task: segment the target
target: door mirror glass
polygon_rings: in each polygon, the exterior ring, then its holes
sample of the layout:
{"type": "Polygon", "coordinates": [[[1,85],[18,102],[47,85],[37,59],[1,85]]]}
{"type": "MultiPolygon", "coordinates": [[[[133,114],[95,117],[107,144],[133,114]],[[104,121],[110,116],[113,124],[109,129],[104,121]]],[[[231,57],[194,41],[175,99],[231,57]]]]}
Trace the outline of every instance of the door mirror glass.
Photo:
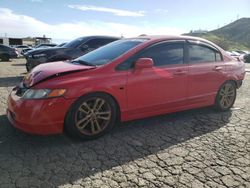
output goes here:
{"type": "Polygon", "coordinates": [[[146,68],[152,68],[153,66],[153,60],[150,58],[141,58],[137,60],[135,64],[135,70],[140,70],[146,68]]]}

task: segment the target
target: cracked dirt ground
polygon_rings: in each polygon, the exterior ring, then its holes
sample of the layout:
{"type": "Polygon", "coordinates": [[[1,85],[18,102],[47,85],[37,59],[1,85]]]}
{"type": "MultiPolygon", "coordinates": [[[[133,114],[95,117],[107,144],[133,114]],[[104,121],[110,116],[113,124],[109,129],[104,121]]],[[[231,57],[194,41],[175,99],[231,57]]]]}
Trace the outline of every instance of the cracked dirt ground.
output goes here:
{"type": "Polygon", "coordinates": [[[232,111],[221,113],[209,108],[198,109],[125,123],[115,128],[112,132],[97,140],[85,142],[75,140],[63,135],[44,137],[28,135],[20,132],[11,127],[5,116],[6,100],[7,96],[13,86],[17,84],[25,71],[24,60],[12,60],[12,62],[0,62],[0,187],[42,187],[46,188],[53,187],[138,187],[194,187],[198,188],[207,187],[250,187],[250,74],[247,74],[242,87],[238,92],[237,100],[232,111]]]}

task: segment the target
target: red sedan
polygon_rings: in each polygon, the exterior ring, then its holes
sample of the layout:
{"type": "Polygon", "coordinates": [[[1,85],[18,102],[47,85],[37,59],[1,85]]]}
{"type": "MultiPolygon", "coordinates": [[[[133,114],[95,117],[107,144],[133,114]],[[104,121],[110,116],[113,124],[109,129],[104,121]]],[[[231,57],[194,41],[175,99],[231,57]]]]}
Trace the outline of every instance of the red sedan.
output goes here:
{"type": "Polygon", "coordinates": [[[39,65],[12,91],[8,99],[8,105],[7,114],[8,118],[15,127],[26,132],[45,135],[50,134],[61,133],[65,130],[84,139],[91,139],[102,135],[113,127],[117,121],[125,121],[206,106],[214,105],[220,110],[227,110],[232,107],[236,98],[236,89],[240,87],[245,75],[244,63],[233,59],[220,48],[211,42],[198,38],[183,36],[163,36],[155,37],[145,36],[143,37],[118,40],[72,61],[57,62],[39,65]]]}

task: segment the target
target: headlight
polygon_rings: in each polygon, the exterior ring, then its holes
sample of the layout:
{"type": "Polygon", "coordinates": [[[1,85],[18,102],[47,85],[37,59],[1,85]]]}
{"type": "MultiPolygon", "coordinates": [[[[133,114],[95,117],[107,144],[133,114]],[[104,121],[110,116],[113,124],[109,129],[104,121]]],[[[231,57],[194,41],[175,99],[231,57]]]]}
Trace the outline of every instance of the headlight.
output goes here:
{"type": "Polygon", "coordinates": [[[33,56],[34,58],[38,58],[45,57],[47,55],[45,54],[34,54],[33,56]]]}
{"type": "Polygon", "coordinates": [[[66,91],[65,89],[52,89],[54,90],[46,89],[28,89],[24,94],[22,98],[27,99],[42,99],[46,98],[59,97],[63,95],[66,91]]]}

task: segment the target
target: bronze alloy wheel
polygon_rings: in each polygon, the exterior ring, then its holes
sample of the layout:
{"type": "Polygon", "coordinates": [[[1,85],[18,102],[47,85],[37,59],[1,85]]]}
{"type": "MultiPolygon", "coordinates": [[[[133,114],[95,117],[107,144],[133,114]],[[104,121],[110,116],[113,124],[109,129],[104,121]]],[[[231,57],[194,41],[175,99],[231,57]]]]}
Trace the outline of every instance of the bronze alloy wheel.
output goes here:
{"type": "Polygon", "coordinates": [[[228,109],[232,107],[235,101],[236,95],[236,89],[234,83],[230,82],[228,82],[224,84],[220,89],[218,93],[217,99],[217,103],[219,103],[220,104],[216,104],[223,110],[224,110],[228,109]]]}
{"type": "Polygon", "coordinates": [[[85,135],[92,136],[97,134],[103,131],[109,124],[111,119],[111,115],[112,113],[110,104],[103,99],[98,97],[94,97],[88,99],[81,104],[75,114],[75,124],[77,128],[81,133],[85,135]]]}

